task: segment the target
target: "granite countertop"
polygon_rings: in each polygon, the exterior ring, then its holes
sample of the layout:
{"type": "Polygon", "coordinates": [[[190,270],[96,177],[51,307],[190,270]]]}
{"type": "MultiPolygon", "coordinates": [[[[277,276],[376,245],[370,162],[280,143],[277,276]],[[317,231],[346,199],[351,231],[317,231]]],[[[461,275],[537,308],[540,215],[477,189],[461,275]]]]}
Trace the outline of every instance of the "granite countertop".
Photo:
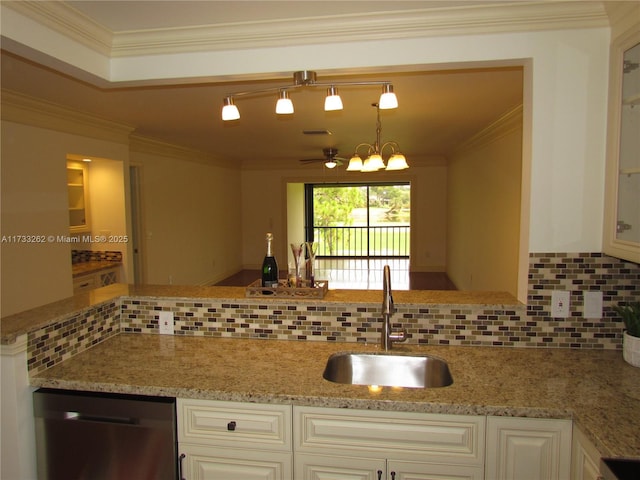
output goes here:
{"type": "Polygon", "coordinates": [[[384,388],[380,393],[370,393],[366,386],[334,384],[323,379],[322,374],[327,357],[336,351],[377,351],[378,345],[171,336],[140,334],[120,334],[31,378],[32,386],[233,401],[457,414],[521,416],[547,418],[572,418],[593,442],[603,456],[640,459],[640,369],[627,365],[618,351],[570,350],[435,346],[394,346],[397,352],[416,352],[436,355],[448,360],[454,382],[450,387],[430,389],[400,389],[384,388]]]}
{"type": "Polygon", "coordinates": [[[117,261],[99,260],[93,260],[95,261],[90,261],[74,263],[72,265],[72,277],[75,277],[83,275],[89,274],[108,269],[112,268],[116,268],[122,266],[122,262],[117,261]]]}
{"type": "MultiPolygon", "coordinates": [[[[380,290],[329,290],[326,296],[322,299],[275,298],[267,296],[246,298],[244,287],[149,285],[140,286],[123,284],[114,284],[85,292],[79,293],[71,297],[15,314],[0,318],[0,345],[13,344],[18,336],[57,322],[66,316],[74,314],[101,303],[123,297],[167,298],[178,299],[186,298],[207,300],[218,299],[232,300],[239,299],[257,302],[306,303],[330,302],[351,304],[364,303],[380,304],[381,295],[380,290]]],[[[429,291],[413,291],[394,291],[394,298],[396,305],[405,304],[445,305],[453,304],[470,305],[499,305],[514,308],[526,308],[509,294],[502,292],[429,291]]]]}

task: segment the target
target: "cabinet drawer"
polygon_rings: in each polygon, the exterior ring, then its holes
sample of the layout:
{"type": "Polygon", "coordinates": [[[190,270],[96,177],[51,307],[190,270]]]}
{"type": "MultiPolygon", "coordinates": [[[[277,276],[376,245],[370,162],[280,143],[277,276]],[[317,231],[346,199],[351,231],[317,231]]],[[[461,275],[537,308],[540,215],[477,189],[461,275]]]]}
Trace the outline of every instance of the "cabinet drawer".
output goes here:
{"type": "Polygon", "coordinates": [[[74,293],[80,292],[93,289],[97,287],[95,275],[91,274],[90,275],[78,276],[73,279],[73,287],[74,293]]]}
{"type": "Polygon", "coordinates": [[[347,451],[356,452],[378,452],[386,456],[401,459],[414,460],[418,454],[421,460],[442,462],[449,461],[459,464],[482,465],[484,456],[485,417],[475,416],[428,414],[378,411],[352,410],[305,407],[294,407],[294,441],[296,451],[327,454],[343,454],[347,451]]]}
{"type": "Polygon", "coordinates": [[[205,445],[231,446],[282,451],[291,451],[291,407],[283,405],[249,404],[203,400],[178,399],[177,403],[178,413],[178,440],[185,443],[205,445]]]}

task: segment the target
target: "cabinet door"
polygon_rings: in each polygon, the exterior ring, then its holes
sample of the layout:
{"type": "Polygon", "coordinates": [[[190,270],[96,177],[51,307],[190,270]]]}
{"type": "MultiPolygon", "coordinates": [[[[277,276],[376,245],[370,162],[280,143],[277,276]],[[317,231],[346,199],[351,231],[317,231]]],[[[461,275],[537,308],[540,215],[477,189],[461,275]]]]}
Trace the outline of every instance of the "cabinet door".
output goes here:
{"type": "Polygon", "coordinates": [[[640,120],[640,55],[640,22],[636,22],[628,31],[621,34],[615,39],[611,47],[610,58],[610,81],[607,156],[605,183],[605,195],[603,251],[610,255],[637,263],[640,262],[640,204],[638,200],[640,193],[640,157],[638,153],[640,146],[640,137],[637,133],[640,120]]]}
{"type": "Polygon", "coordinates": [[[484,471],[482,467],[476,467],[456,465],[434,464],[425,463],[388,460],[387,465],[388,474],[386,480],[484,480],[484,471]]]}
{"type": "Polygon", "coordinates": [[[294,479],[299,480],[386,480],[385,461],[380,459],[363,457],[350,457],[332,456],[309,454],[295,454],[294,459],[294,479]]]}
{"type": "Polygon", "coordinates": [[[571,476],[572,480],[597,480],[601,478],[600,473],[600,462],[601,456],[595,447],[589,440],[578,428],[574,427],[573,431],[572,452],[572,471],[571,476]]]}
{"type": "Polygon", "coordinates": [[[109,269],[99,273],[99,285],[100,287],[118,283],[118,269],[109,269]]]}
{"type": "Polygon", "coordinates": [[[531,419],[527,418],[505,417],[487,417],[487,453],[485,474],[487,479],[496,480],[563,480],[569,478],[571,459],[571,438],[572,426],[570,420],[531,419]]]}
{"type": "Polygon", "coordinates": [[[183,479],[189,480],[292,480],[291,454],[234,449],[227,449],[219,447],[208,447],[197,445],[181,444],[179,448],[181,453],[185,454],[183,461],[183,479]]]}

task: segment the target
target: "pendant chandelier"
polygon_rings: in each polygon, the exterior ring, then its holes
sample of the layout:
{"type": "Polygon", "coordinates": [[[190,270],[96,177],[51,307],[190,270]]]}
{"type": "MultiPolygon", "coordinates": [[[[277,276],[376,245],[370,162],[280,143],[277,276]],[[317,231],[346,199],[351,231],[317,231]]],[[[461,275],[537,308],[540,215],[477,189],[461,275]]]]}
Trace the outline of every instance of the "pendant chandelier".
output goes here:
{"type": "Polygon", "coordinates": [[[398,143],[394,141],[388,141],[381,145],[381,133],[382,129],[380,117],[380,104],[374,103],[371,105],[376,108],[377,117],[376,128],[376,139],[374,144],[365,143],[361,143],[357,145],[347,167],[346,171],[353,171],[372,172],[384,169],[388,171],[408,169],[409,167],[404,156],[400,151],[398,143]],[[387,161],[386,166],[382,156],[384,149],[388,147],[391,149],[391,154],[387,161]],[[367,147],[367,154],[364,161],[357,151],[363,147],[367,147]]]}
{"type": "Polygon", "coordinates": [[[294,107],[289,92],[304,87],[327,87],[327,92],[324,104],[324,111],[343,110],[342,100],[338,92],[338,87],[381,85],[382,89],[378,105],[380,109],[393,109],[398,107],[397,98],[393,90],[393,85],[387,81],[335,82],[324,83],[318,82],[316,72],[307,70],[294,72],[292,85],[227,94],[223,100],[222,117],[223,121],[239,120],[240,113],[234,99],[241,97],[271,92],[278,92],[275,111],[279,115],[294,114],[294,107]]]}

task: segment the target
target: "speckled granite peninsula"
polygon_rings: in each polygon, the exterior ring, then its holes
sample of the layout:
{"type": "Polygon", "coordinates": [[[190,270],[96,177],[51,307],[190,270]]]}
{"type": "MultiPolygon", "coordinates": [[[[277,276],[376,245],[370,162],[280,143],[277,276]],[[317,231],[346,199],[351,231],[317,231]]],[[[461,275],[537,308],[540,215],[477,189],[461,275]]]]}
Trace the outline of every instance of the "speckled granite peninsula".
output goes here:
{"type": "MultiPolygon", "coordinates": [[[[640,370],[625,363],[618,349],[500,348],[412,343],[394,346],[398,352],[420,352],[446,358],[455,382],[450,387],[430,389],[386,389],[374,394],[365,387],[330,383],[321,377],[327,357],[336,351],[377,351],[377,335],[347,341],[339,336],[332,341],[310,337],[305,341],[285,341],[273,334],[264,334],[264,338],[222,338],[233,319],[215,317],[216,313],[203,299],[221,298],[225,308],[240,312],[247,324],[264,320],[254,311],[244,312],[243,307],[244,289],[231,287],[136,287],[115,285],[2,319],[2,342],[6,346],[27,335],[30,379],[32,386],[221,400],[418,412],[572,419],[604,456],[640,459],[640,370]],[[127,303],[155,310],[176,308],[180,313],[182,330],[171,336],[157,335],[157,318],[127,319],[132,314],[122,307],[127,303]],[[58,357],[41,345],[57,337],[64,338],[63,354],[58,357]],[[69,321],[82,338],[83,348],[76,348],[65,330],[69,321]],[[211,312],[212,318],[190,319],[190,311],[211,312]],[[124,325],[150,324],[127,334],[124,325]],[[208,330],[207,321],[216,325],[217,330],[208,330]],[[106,304],[116,312],[104,313],[106,304]]],[[[453,303],[453,317],[465,317],[467,309],[490,307],[491,312],[521,313],[525,308],[508,295],[426,292],[395,292],[396,303],[401,309],[412,305],[419,311],[437,310],[438,304],[453,303]]],[[[380,291],[332,291],[321,301],[342,311],[349,303],[374,318],[379,308],[380,291]]],[[[268,306],[286,311],[294,305],[274,299],[264,299],[266,317],[280,318],[268,306]]],[[[348,315],[331,327],[338,330],[353,320],[348,315]]],[[[398,314],[394,321],[405,325],[413,314],[398,314]]],[[[314,304],[312,313],[321,308],[314,304]]]]}

